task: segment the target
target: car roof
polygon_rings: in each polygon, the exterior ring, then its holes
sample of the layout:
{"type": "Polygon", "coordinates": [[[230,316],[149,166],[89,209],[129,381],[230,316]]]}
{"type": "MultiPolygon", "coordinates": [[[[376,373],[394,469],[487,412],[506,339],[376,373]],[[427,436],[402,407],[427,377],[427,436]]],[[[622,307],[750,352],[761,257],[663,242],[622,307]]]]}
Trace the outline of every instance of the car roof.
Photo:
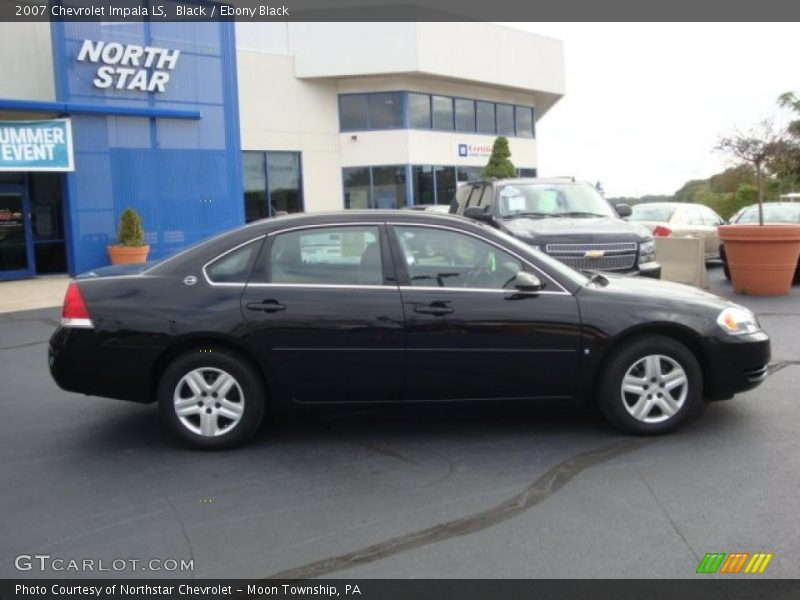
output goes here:
{"type": "Polygon", "coordinates": [[[540,177],[508,178],[499,179],[493,178],[487,178],[464,182],[460,185],[466,185],[497,184],[510,184],[531,183],[546,184],[550,183],[571,184],[577,184],[594,186],[590,183],[586,181],[576,179],[572,177],[565,176],[563,177],[540,177]]]}
{"type": "Polygon", "coordinates": [[[677,207],[694,205],[695,204],[684,202],[644,202],[633,205],[632,208],[650,206],[673,206],[677,207]]]}
{"type": "Polygon", "coordinates": [[[337,211],[314,212],[308,213],[297,213],[264,219],[252,222],[247,226],[256,228],[263,227],[267,229],[283,228],[287,226],[321,223],[335,223],[353,221],[383,222],[387,220],[409,222],[448,222],[462,225],[467,223],[474,224],[474,221],[458,215],[418,210],[376,209],[345,209],[337,211]]]}

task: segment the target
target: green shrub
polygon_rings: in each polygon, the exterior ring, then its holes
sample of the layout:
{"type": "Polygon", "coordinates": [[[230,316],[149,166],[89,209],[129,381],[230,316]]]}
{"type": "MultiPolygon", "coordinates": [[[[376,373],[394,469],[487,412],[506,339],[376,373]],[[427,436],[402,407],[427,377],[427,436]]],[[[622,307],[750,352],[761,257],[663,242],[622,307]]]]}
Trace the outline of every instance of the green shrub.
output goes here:
{"type": "Polygon", "coordinates": [[[491,155],[487,164],[482,171],[482,177],[489,178],[511,178],[516,177],[517,171],[510,159],[511,155],[507,138],[500,136],[494,142],[491,155]]]}
{"type": "Polygon", "coordinates": [[[140,217],[134,209],[129,208],[124,210],[120,217],[118,235],[118,244],[124,246],[141,246],[145,245],[144,237],[144,233],[140,217]]]}

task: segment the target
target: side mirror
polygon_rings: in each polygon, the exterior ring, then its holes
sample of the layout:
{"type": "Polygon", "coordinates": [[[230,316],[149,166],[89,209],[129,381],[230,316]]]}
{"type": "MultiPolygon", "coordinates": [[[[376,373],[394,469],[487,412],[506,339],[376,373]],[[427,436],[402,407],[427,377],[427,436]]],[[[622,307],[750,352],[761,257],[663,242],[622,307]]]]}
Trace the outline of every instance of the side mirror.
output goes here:
{"type": "Polygon", "coordinates": [[[630,205],[626,203],[619,203],[615,205],[616,213],[622,218],[626,218],[632,215],[632,209],[630,205]]]}
{"type": "Polygon", "coordinates": [[[542,290],[544,286],[541,280],[535,275],[531,273],[523,271],[519,271],[515,277],[514,284],[516,290],[528,292],[533,292],[542,290]]]}
{"type": "Polygon", "coordinates": [[[489,209],[489,205],[483,208],[475,206],[471,207],[467,207],[464,211],[463,216],[480,222],[493,223],[493,217],[489,209]]]}

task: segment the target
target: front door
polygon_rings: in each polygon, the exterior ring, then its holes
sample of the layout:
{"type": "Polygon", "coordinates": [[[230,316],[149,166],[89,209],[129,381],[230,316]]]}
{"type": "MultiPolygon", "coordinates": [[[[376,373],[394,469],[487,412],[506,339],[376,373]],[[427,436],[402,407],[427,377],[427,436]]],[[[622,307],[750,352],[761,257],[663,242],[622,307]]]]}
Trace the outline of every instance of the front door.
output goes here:
{"type": "Polygon", "coordinates": [[[26,195],[24,187],[0,185],[0,280],[30,276],[34,273],[32,256],[31,232],[27,209],[26,195]]]}
{"type": "Polygon", "coordinates": [[[276,394],[297,402],[346,402],[398,400],[402,397],[404,345],[403,312],[383,224],[368,223],[295,229],[268,236],[242,298],[242,310],[248,323],[250,345],[256,349],[276,394]]]}
{"type": "Polygon", "coordinates": [[[393,225],[392,230],[395,254],[401,269],[401,292],[406,318],[407,354],[407,400],[550,398],[572,396],[578,379],[580,332],[577,302],[573,296],[518,257],[483,238],[445,227],[393,225]],[[516,293],[512,281],[520,270],[532,271],[546,282],[541,293],[516,293]]]}

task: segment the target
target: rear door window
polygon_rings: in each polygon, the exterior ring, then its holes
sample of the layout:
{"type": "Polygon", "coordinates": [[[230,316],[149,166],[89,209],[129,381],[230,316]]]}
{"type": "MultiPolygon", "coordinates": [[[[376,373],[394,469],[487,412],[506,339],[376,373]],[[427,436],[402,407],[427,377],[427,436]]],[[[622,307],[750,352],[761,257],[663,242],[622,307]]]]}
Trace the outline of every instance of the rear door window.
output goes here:
{"type": "Polygon", "coordinates": [[[269,283],[309,285],[383,285],[383,263],[380,242],[379,226],[363,225],[303,229],[275,235],[268,253],[267,279],[269,283]]]}
{"type": "Polygon", "coordinates": [[[264,238],[260,238],[222,255],[208,264],[204,270],[209,281],[213,283],[246,283],[254,259],[264,238]]]}

